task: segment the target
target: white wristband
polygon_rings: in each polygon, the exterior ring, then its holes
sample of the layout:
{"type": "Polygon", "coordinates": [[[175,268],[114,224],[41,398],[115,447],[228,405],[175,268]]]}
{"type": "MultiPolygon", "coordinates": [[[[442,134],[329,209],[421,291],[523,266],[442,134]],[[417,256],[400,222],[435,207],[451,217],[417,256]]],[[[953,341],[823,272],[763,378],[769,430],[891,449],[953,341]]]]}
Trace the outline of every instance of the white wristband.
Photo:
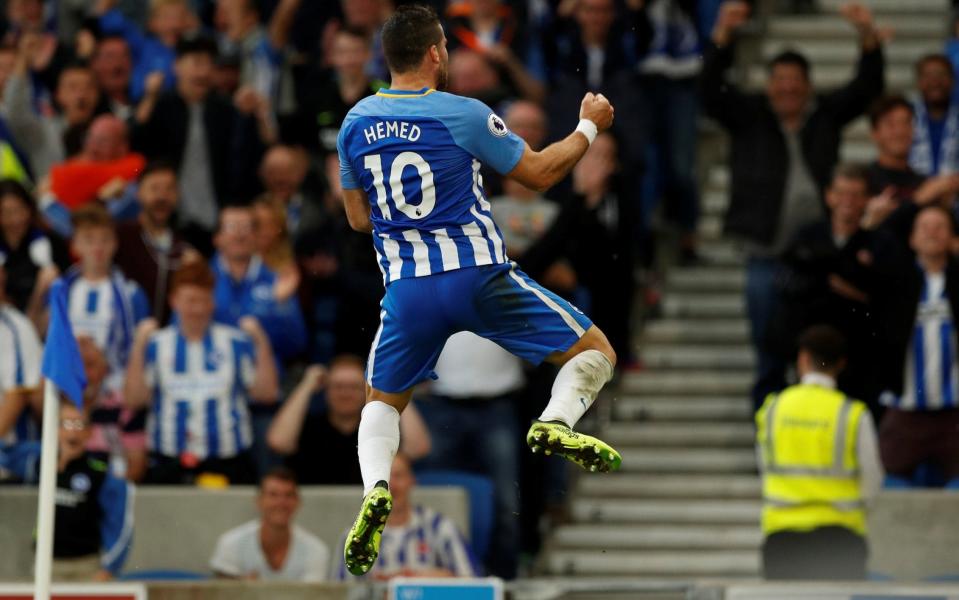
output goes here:
{"type": "Polygon", "coordinates": [[[598,135],[598,127],[594,122],[588,119],[581,119],[576,127],[575,131],[581,132],[587,139],[590,146],[598,135]]]}

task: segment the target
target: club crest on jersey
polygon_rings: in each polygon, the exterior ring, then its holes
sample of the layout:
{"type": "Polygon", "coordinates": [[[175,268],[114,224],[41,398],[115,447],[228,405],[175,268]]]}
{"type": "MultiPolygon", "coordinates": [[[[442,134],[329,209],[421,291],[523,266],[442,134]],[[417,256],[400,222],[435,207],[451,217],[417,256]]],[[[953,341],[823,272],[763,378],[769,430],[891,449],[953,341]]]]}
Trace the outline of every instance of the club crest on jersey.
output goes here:
{"type": "Polygon", "coordinates": [[[78,492],[87,492],[91,489],[92,483],[89,477],[83,473],[76,473],[71,477],[70,484],[72,490],[78,492]]]}
{"type": "Polygon", "coordinates": [[[494,136],[503,137],[508,134],[508,129],[504,121],[499,116],[494,113],[490,113],[488,117],[488,129],[494,136]]]}

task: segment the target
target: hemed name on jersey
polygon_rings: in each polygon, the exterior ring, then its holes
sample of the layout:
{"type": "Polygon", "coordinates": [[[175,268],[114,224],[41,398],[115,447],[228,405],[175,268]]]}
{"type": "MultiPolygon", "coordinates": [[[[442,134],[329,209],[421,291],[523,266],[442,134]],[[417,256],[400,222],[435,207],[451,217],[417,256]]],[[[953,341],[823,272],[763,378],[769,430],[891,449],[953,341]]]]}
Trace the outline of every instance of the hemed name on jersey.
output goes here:
{"type": "Polygon", "coordinates": [[[402,138],[412,142],[417,141],[421,134],[421,130],[417,125],[402,121],[381,121],[364,129],[364,134],[367,144],[371,144],[376,141],[387,137],[402,138]]]}

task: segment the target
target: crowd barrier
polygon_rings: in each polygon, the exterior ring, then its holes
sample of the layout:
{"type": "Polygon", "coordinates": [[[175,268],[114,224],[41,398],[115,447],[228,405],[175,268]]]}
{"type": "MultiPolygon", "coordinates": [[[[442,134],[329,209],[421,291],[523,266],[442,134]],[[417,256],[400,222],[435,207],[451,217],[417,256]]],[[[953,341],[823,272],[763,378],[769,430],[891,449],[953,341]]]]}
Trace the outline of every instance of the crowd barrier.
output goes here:
{"type": "MultiPolygon", "coordinates": [[[[208,563],[219,535],[231,528],[255,518],[255,489],[251,487],[233,487],[223,490],[207,490],[190,487],[151,487],[138,487],[135,497],[135,520],[133,548],[125,566],[126,571],[149,570],[181,570],[195,572],[208,572],[208,563]]],[[[22,581],[31,579],[33,563],[32,538],[36,520],[36,489],[16,486],[0,487],[0,581],[22,581]]],[[[302,504],[295,522],[327,543],[333,556],[337,555],[335,547],[355,517],[362,493],[360,487],[301,487],[302,504]]],[[[448,516],[469,536],[468,498],[462,489],[449,487],[420,487],[413,492],[413,502],[429,506],[448,516]]]]}

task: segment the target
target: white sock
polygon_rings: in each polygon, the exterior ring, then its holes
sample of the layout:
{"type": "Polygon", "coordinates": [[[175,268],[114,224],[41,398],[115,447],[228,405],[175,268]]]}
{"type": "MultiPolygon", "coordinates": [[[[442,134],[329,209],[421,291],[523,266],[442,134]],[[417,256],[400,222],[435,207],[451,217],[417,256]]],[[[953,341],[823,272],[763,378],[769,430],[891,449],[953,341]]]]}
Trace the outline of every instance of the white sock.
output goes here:
{"type": "Polygon", "coordinates": [[[573,357],[559,371],[552,387],[550,401],[539,419],[541,421],[561,421],[572,429],[592,404],[601,388],[612,378],[613,368],[609,360],[603,353],[596,350],[586,350],[573,357]]]}
{"type": "Polygon", "coordinates": [[[400,414],[394,407],[381,401],[371,401],[363,407],[358,433],[358,454],[364,487],[364,496],[370,492],[378,481],[389,481],[393,458],[398,450],[400,434],[399,426],[400,414]]]}

